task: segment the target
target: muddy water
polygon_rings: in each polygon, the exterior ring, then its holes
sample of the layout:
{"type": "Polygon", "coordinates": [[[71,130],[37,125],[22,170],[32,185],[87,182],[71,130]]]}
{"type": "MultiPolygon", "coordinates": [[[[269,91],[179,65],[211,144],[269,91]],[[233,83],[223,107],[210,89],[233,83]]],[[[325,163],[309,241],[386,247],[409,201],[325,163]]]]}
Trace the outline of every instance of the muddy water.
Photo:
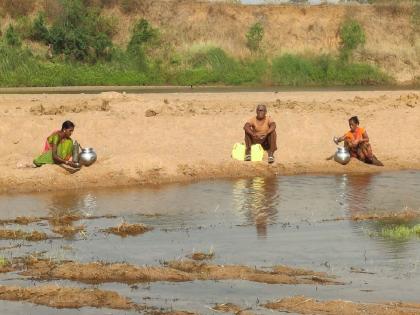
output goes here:
{"type": "MultiPolygon", "coordinates": [[[[70,212],[90,216],[115,215],[111,217],[77,221],[76,225],[85,224],[86,231],[70,239],[54,239],[38,242],[0,240],[0,247],[23,245],[17,248],[0,250],[0,256],[10,258],[41,252],[43,256],[58,260],[67,259],[83,262],[99,261],[110,262],[126,262],[137,265],[159,265],[164,261],[180,259],[196,251],[215,253],[213,264],[239,264],[264,268],[279,264],[303,267],[336,275],[345,285],[338,286],[284,285],[263,284],[239,280],[229,281],[197,281],[181,283],[158,282],[134,286],[112,283],[93,286],[102,289],[116,291],[138,303],[211,314],[210,307],[217,303],[235,303],[244,307],[251,307],[259,313],[270,313],[258,304],[286,296],[301,295],[323,299],[341,299],[365,302],[395,301],[399,300],[420,302],[420,237],[397,240],[383,237],[379,234],[383,227],[395,223],[381,220],[357,222],[346,220],[333,221],[335,218],[370,212],[376,213],[402,211],[405,207],[420,210],[420,172],[397,172],[381,174],[355,175],[284,176],[270,179],[258,178],[229,181],[212,181],[152,188],[0,196],[0,218],[5,219],[23,215],[44,216],[70,212]],[[100,231],[123,222],[147,224],[155,229],[140,236],[123,238],[100,231]],[[354,273],[363,270],[370,273],[354,273]]],[[[10,314],[77,314],[77,310],[60,310],[18,302],[0,302],[0,308],[10,314]]],[[[16,273],[0,274],[0,285],[31,286],[42,282],[26,279],[16,273]]],[[[47,220],[25,226],[7,225],[9,229],[38,230],[53,235],[47,220]]],[[[83,314],[127,314],[131,312],[83,308],[83,314]]],[[[93,287],[75,282],[59,280],[52,282],[69,286],[93,287]]]]}

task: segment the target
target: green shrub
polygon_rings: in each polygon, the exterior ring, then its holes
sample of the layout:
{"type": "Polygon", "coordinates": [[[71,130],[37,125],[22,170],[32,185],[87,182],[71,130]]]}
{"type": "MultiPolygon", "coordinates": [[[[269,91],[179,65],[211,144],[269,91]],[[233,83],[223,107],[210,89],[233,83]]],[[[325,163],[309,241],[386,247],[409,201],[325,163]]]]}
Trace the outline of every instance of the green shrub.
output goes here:
{"type": "Polygon", "coordinates": [[[129,51],[137,51],[139,47],[144,47],[145,44],[150,44],[154,42],[158,37],[158,33],[157,29],[153,28],[147,20],[141,18],[135,25],[133,29],[131,38],[128,44],[127,49],[129,51]]]}
{"type": "Polygon", "coordinates": [[[359,46],[364,44],[366,40],[365,34],[363,28],[357,21],[353,20],[346,20],[341,26],[339,31],[341,42],[340,54],[342,59],[348,61],[352,51],[359,47],[359,46]]]}
{"type": "Polygon", "coordinates": [[[147,71],[148,67],[148,63],[146,53],[146,48],[156,43],[158,38],[158,30],[152,27],[148,21],[144,19],[140,19],[135,25],[132,31],[132,35],[127,47],[127,53],[132,57],[132,61],[136,69],[140,71],[147,71]]]}
{"type": "Polygon", "coordinates": [[[111,56],[111,50],[113,45],[111,39],[104,33],[100,33],[95,36],[95,37],[93,41],[93,47],[95,51],[96,57],[95,55],[96,59],[109,59],[111,56]]]}
{"type": "Polygon", "coordinates": [[[22,43],[21,40],[21,39],[18,34],[15,30],[13,26],[10,23],[5,33],[5,40],[7,45],[14,47],[20,47],[22,43]]]}
{"type": "Polygon", "coordinates": [[[253,52],[259,51],[261,46],[261,44],[264,34],[264,29],[261,23],[257,22],[250,27],[246,35],[247,41],[246,46],[253,52]]]}
{"type": "Polygon", "coordinates": [[[48,28],[45,23],[45,20],[44,13],[40,12],[37,16],[33,21],[31,29],[31,33],[30,36],[32,40],[48,43],[50,42],[50,34],[48,28]]]}
{"type": "Polygon", "coordinates": [[[110,54],[112,50],[112,42],[109,34],[107,34],[105,19],[101,18],[99,10],[92,8],[88,8],[79,0],[62,0],[63,9],[60,16],[56,17],[50,30],[48,40],[53,46],[55,53],[61,54],[62,53],[74,60],[94,62],[101,58],[110,58],[110,54]]]}

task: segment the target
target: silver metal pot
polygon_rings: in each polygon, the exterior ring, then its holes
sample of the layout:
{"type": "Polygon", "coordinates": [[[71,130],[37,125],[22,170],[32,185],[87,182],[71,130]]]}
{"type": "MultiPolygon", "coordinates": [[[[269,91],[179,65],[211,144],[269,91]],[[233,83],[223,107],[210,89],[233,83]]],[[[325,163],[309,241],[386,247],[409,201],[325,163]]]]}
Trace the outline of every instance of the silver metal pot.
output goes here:
{"type": "Polygon", "coordinates": [[[96,160],[97,159],[97,155],[93,148],[84,148],[81,151],[80,155],[79,153],[79,163],[84,166],[89,166],[93,164],[96,160]]]}
{"type": "Polygon", "coordinates": [[[334,155],[334,160],[339,163],[343,165],[345,165],[350,162],[351,157],[350,153],[348,151],[345,147],[337,147],[337,150],[335,154],[334,155]]]}

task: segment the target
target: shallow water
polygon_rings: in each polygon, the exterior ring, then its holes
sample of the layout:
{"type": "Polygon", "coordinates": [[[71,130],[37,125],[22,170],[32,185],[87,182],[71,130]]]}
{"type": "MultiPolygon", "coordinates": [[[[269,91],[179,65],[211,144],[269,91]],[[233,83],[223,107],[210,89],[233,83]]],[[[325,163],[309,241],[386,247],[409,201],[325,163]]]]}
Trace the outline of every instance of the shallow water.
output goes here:
{"type": "MultiPolygon", "coordinates": [[[[340,286],[289,285],[276,285],[239,281],[196,281],[184,283],[159,282],[139,285],[137,290],[128,285],[111,283],[95,287],[117,291],[139,303],[212,314],[209,307],[217,303],[233,302],[245,307],[251,307],[259,313],[269,313],[257,304],[291,295],[303,295],[323,299],[342,299],[366,302],[394,301],[399,300],[420,302],[420,238],[397,240],[381,237],[379,231],[390,222],[378,221],[353,222],[348,220],[328,221],[333,219],[358,213],[373,212],[399,211],[405,208],[420,209],[420,172],[407,171],[378,174],[355,175],[283,176],[269,179],[259,178],[224,181],[210,181],[184,185],[171,185],[159,188],[136,188],[120,190],[107,190],[0,196],[0,215],[2,219],[25,215],[41,216],[72,212],[98,216],[112,214],[118,217],[76,221],[76,225],[86,224],[86,234],[77,236],[73,239],[57,239],[34,243],[21,241],[0,240],[0,247],[21,244],[29,246],[0,251],[0,256],[13,257],[45,251],[44,256],[56,259],[70,259],[83,262],[95,261],[126,262],[138,265],[158,265],[167,260],[181,259],[195,251],[215,252],[214,264],[237,264],[265,267],[281,264],[308,268],[317,271],[325,271],[336,276],[347,284],[340,286]],[[104,234],[101,229],[119,224],[123,221],[143,223],[155,227],[153,231],[134,237],[122,238],[118,236],[104,234]],[[364,269],[375,274],[351,273],[351,267],[364,269]]],[[[23,303],[0,301],[0,308],[10,314],[77,314],[77,310],[57,310],[45,307],[33,307],[23,303]]],[[[33,285],[33,281],[25,281],[15,274],[0,275],[0,284],[33,285]]],[[[42,222],[13,228],[42,230],[52,235],[47,222],[42,222]]],[[[121,314],[128,313],[88,308],[86,314],[121,314]]],[[[78,282],[54,281],[74,286],[78,282]]]]}

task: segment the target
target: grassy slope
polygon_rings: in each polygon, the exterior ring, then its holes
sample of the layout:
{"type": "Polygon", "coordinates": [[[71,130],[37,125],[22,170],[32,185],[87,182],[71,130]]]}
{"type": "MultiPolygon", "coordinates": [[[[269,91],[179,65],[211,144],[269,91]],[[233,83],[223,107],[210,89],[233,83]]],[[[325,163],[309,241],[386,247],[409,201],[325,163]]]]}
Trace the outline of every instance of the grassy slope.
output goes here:
{"type": "MultiPolygon", "coordinates": [[[[225,50],[229,55],[241,60],[252,57],[245,44],[245,34],[251,24],[259,21],[264,25],[265,35],[263,42],[264,54],[270,60],[279,55],[287,53],[300,54],[308,57],[304,62],[307,68],[302,79],[305,84],[334,84],[334,80],[326,80],[339,70],[341,79],[346,84],[368,83],[378,77],[376,73],[366,80],[356,78],[363,66],[352,69],[343,69],[332,63],[328,70],[320,69],[319,64],[310,64],[314,56],[322,54],[336,54],[339,46],[338,28],[341,22],[348,17],[358,20],[363,26],[366,32],[367,38],[365,47],[357,52],[355,61],[377,65],[395,78],[398,82],[411,81],[420,75],[419,41],[412,23],[412,9],[404,6],[392,11],[390,7],[356,6],[319,6],[305,7],[283,6],[247,6],[219,3],[210,3],[190,1],[153,1],[147,0],[128,14],[123,13],[119,4],[103,9],[103,15],[114,16],[117,27],[114,42],[122,47],[128,42],[131,28],[137,19],[144,17],[159,28],[164,42],[172,44],[177,54],[190,54],[195,51],[208,50],[208,46],[217,46],[225,50]],[[320,70],[324,78],[318,79],[320,70]]],[[[273,61],[273,69],[269,76],[256,72],[268,67],[263,61],[233,63],[227,59],[217,71],[208,72],[206,67],[173,73],[165,73],[164,77],[151,78],[144,74],[140,75],[128,67],[113,65],[80,66],[54,65],[38,61],[35,74],[43,84],[38,84],[32,80],[33,85],[57,85],[90,84],[131,84],[155,83],[193,84],[221,82],[231,84],[243,83],[242,72],[250,77],[244,83],[270,83],[293,84],[276,77],[275,70],[281,62],[273,61]],[[219,75],[227,70],[233,70],[233,74],[228,78],[220,79],[219,75]],[[49,84],[49,77],[59,78],[49,84]]],[[[41,9],[53,16],[55,7],[51,5],[44,7],[45,3],[55,2],[36,0],[34,11],[41,9]]],[[[10,85],[27,85],[25,71],[16,72],[22,78],[10,78],[10,85]]],[[[46,47],[37,44],[26,43],[41,56],[45,55],[46,47]]],[[[0,21],[3,29],[12,20],[7,13],[0,21]]]]}

